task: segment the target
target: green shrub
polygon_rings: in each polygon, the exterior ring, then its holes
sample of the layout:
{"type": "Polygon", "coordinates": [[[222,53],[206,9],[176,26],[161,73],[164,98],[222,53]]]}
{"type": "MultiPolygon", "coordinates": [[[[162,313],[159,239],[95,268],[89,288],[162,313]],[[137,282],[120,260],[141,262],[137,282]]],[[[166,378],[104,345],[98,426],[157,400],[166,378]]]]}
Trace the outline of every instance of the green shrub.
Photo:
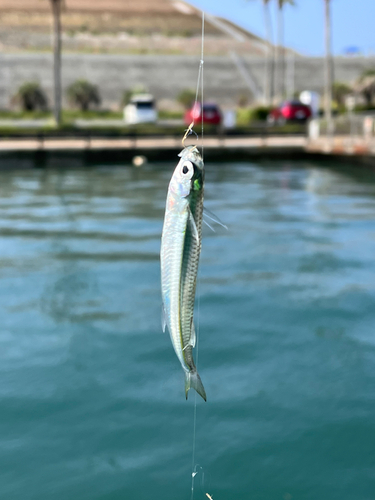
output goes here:
{"type": "Polygon", "coordinates": [[[249,102],[249,98],[247,94],[242,94],[238,96],[237,101],[237,106],[241,108],[245,108],[248,106],[249,102]]]}
{"type": "Polygon", "coordinates": [[[182,119],[183,117],[183,113],[182,111],[174,110],[161,109],[158,111],[158,115],[159,119],[182,119]]]}
{"type": "Polygon", "coordinates": [[[363,71],[360,76],[359,81],[361,81],[365,79],[366,77],[371,76],[375,76],[375,68],[368,68],[364,70],[363,71]]]}
{"type": "Polygon", "coordinates": [[[249,125],[250,122],[251,110],[250,108],[238,108],[237,111],[236,118],[236,122],[237,126],[245,126],[249,125]]]}
{"type": "Polygon", "coordinates": [[[178,103],[180,103],[183,107],[187,109],[191,108],[193,104],[195,101],[196,92],[194,90],[190,89],[184,89],[178,94],[176,99],[178,103]]]}
{"type": "Polygon", "coordinates": [[[47,98],[39,83],[37,82],[26,82],[18,89],[17,93],[13,96],[12,100],[12,104],[18,106],[25,111],[33,111],[35,110],[46,111],[48,107],[48,103],[47,98]]]}
{"type": "Polygon", "coordinates": [[[73,121],[77,119],[94,120],[98,119],[103,120],[110,119],[108,120],[120,119],[124,116],[121,111],[114,111],[106,109],[91,109],[86,111],[82,111],[78,109],[64,109],[62,111],[63,121],[73,121]]]}
{"type": "Polygon", "coordinates": [[[359,104],[355,106],[354,111],[357,112],[374,111],[375,111],[375,105],[373,104],[359,104]]]}
{"type": "Polygon", "coordinates": [[[341,107],[345,105],[345,97],[346,97],[353,92],[352,87],[351,87],[345,83],[341,82],[334,82],[332,88],[332,92],[333,100],[337,102],[338,107],[341,107]]]}
{"type": "Polygon", "coordinates": [[[367,106],[371,106],[375,97],[375,68],[369,68],[364,70],[358,80],[356,85],[355,85],[354,89],[357,93],[359,92],[364,97],[367,106]]]}
{"type": "Polygon", "coordinates": [[[266,121],[268,115],[272,107],[260,106],[252,108],[239,108],[237,111],[237,126],[244,126],[248,125],[252,122],[261,121],[266,121]]]}
{"type": "Polygon", "coordinates": [[[252,108],[251,111],[250,120],[253,121],[265,121],[272,108],[273,107],[259,106],[258,107],[252,108]]]}
{"type": "Polygon", "coordinates": [[[68,99],[71,105],[78,108],[83,111],[87,111],[91,105],[98,106],[101,101],[99,91],[97,87],[86,80],[80,79],[73,83],[68,87],[67,92],[68,99]]]}

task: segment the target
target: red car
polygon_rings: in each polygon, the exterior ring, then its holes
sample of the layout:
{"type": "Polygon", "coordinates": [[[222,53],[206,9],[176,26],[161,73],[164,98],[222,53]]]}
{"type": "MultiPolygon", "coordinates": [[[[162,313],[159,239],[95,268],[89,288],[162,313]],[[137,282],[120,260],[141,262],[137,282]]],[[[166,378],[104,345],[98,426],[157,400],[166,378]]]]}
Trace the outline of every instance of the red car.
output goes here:
{"type": "MultiPolygon", "coordinates": [[[[216,104],[210,103],[203,103],[203,123],[213,125],[220,125],[222,120],[222,116],[221,112],[219,108],[216,104]]],[[[197,103],[185,112],[184,119],[186,125],[190,125],[193,121],[197,124],[202,122],[202,107],[201,103],[197,103]]]]}
{"type": "Polygon", "coordinates": [[[297,100],[283,102],[279,107],[272,110],[267,117],[267,121],[272,124],[282,124],[288,121],[295,121],[304,122],[310,118],[312,114],[311,108],[308,106],[297,100]]]}

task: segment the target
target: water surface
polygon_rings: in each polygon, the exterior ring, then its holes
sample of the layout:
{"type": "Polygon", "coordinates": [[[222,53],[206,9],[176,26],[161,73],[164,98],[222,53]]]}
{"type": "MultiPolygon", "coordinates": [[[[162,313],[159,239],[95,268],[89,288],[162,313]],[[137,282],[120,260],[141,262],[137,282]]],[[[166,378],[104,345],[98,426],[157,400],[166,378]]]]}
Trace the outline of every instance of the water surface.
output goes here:
{"type": "MultiPolygon", "coordinates": [[[[205,230],[199,281],[199,368],[209,402],[198,401],[196,461],[200,466],[194,498],[203,499],[208,491],[215,499],[290,500],[371,500],[375,490],[375,174],[356,169],[341,170],[307,162],[276,162],[264,164],[213,164],[207,166],[206,205],[228,225],[229,229],[205,230]]],[[[185,402],[183,374],[169,341],[160,324],[159,249],[166,190],[174,165],[149,165],[144,168],[99,166],[84,170],[41,170],[0,172],[0,377],[0,497],[9,500],[53,500],[190,499],[191,464],[194,397],[185,402]]]]}

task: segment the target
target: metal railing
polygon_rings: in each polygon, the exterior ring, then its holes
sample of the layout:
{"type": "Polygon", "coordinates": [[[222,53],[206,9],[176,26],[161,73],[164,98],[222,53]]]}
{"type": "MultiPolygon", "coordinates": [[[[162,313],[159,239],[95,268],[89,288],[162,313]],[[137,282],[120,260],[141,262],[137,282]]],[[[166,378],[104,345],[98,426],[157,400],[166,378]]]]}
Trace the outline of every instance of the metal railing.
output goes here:
{"type": "Polygon", "coordinates": [[[354,139],[359,138],[366,141],[372,141],[375,137],[375,115],[357,115],[348,113],[348,114],[333,118],[330,127],[326,120],[321,118],[317,118],[310,121],[308,128],[308,134],[309,140],[313,141],[324,137],[328,138],[338,136],[345,136],[354,139]]]}

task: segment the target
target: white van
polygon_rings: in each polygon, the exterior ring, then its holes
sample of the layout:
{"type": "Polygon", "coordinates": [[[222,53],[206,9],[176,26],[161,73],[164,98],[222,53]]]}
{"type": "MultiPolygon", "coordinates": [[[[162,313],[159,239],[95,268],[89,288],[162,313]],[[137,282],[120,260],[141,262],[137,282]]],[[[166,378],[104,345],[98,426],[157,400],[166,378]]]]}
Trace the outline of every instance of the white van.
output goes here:
{"type": "Polygon", "coordinates": [[[139,94],[132,97],[129,104],[124,107],[124,119],[127,124],[132,124],[152,122],[156,122],[157,118],[157,113],[153,96],[149,94],[139,94]]]}

